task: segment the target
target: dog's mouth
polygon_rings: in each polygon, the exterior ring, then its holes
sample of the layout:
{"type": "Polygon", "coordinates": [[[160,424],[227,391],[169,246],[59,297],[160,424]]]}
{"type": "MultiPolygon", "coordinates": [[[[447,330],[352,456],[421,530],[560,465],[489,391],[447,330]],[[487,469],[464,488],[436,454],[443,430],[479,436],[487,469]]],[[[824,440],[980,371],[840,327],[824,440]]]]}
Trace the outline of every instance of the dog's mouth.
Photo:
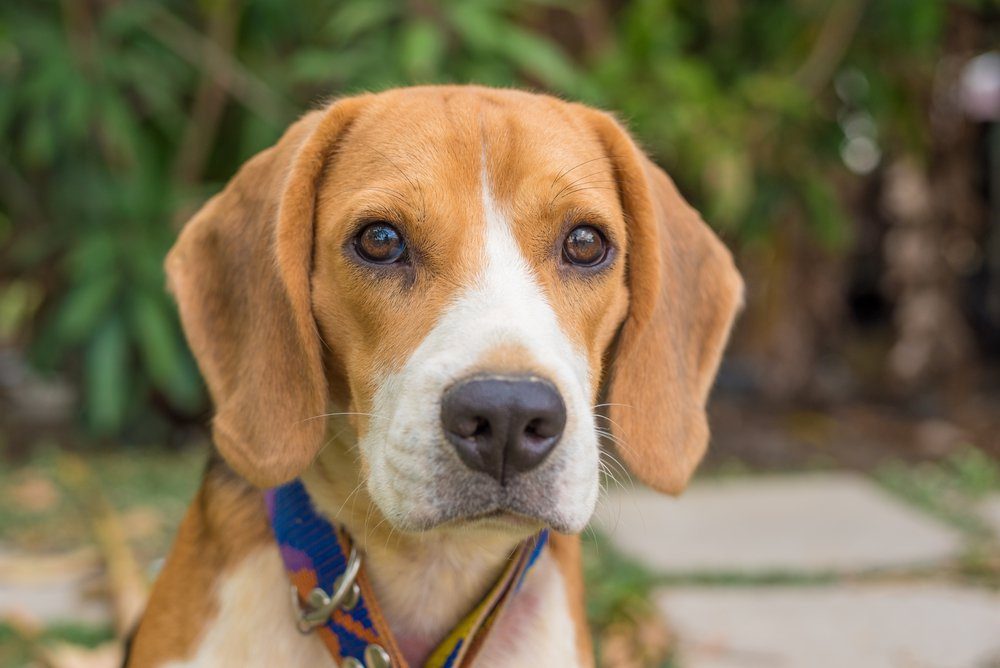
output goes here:
{"type": "Polygon", "coordinates": [[[540,530],[546,526],[545,520],[502,508],[497,508],[493,510],[454,519],[450,524],[465,526],[473,526],[491,529],[496,528],[515,530],[519,532],[540,530]]]}

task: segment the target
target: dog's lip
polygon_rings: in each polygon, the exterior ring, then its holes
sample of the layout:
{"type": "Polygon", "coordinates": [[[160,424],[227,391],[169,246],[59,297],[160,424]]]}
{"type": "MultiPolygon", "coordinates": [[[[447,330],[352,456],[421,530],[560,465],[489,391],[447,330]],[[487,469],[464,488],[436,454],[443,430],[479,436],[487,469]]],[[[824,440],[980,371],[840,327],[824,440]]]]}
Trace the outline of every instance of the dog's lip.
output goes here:
{"type": "Polygon", "coordinates": [[[507,526],[513,526],[519,528],[540,528],[544,526],[544,522],[538,518],[530,516],[502,508],[498,508],[493,510],[457,519],[459,522],[471,524],[501,524],[507,526]]]}

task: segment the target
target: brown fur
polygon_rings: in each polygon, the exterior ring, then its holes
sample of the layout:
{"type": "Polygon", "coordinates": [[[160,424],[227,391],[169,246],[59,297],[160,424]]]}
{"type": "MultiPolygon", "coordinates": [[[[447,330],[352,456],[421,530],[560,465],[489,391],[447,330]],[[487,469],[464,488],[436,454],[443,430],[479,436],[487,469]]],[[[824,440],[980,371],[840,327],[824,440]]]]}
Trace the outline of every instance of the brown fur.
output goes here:
{"type": "MultiPolygon", "coordinates": [[[[212,432],[219,452],[240,476],[259,486],[277,485],[302,474],[324,445],[330,409],[356,413],[349,420],[357,435],[366,433],[373,394],[386,375],[402,365],[438,319],[455,292],[476,271],[484,255],[468,223],[483,215],[478,195],[482,170],[487,168],[496,198],[507,203],[514,235],[568,336],[587,354],[591,369],[605,371],[610,416],[626,462],[649,485],[674,494],[681,490],[703,454],[708,438],[704,406],[743,289],[730,255],[662,171],[652,164],[610,115],[545,96],[472,87],[426,87],[344,99],[298,120],[275,146],[254,157],[186,226],[166,264],[188,338],[217,407],[212,432]],[[421,255],[413,270],[373,286],[372,270],[351,261],[344,249],[364,219],[387,219],[402,229],[421,255]],[[564,273],[552,244],[576,221],[601,223],[621,256],[608,268],[585,279],[564,273]],[[493,150],[483,165],[482,148],[493,150]]],[[[270,540],[259,493],[212,470],[187,516],[134,643],[132,666],[188,654],[214,611],[210,593],[224,573],[256,544],[270,540]]],[[[554,536],[551,549],[566,579],[582,656],[592,662],[583,611],[578,538],[554,536]]],[[[494,372],[531,372],[514,348],[497,350],[487,362],[494,372]]],[[[604,378],[596,372],[591,389],[595,398],[604,378]]],[[[361,478],[368,463],[356,462],[361,478]]]]}
{"type": "Polygon", "coordinates": [[[552,532],[550,536],[549,549],[559,566],[566,584],[566,593],[573,615],[573,620],[576,631],[577,650],[581,661],[581,666],[593,666],[593,644],[589,633],[586,615],[580,537],[560,534],[552,532]]]}
{"type": "Polygon", "coordinates": [[[670,178],[640,151],[621,126],[606,115],[587,110],[616,165],[623,207],[630,222],[629,287],[631,298],[628,317],[621,330],[611,368],[607,397],[608,411],[624,458],[631,471],[651,487],[670,494],[680,494],[704,454],[709,436],[705,406],[735,314],[743,301],[743,285],[729,252],[679,193],[670,178]]]}
{"type": "Polygon", "coordinates": [[[182,521],[172,549],[159,576],[130,647],[128,665],[133,667],[154,666],[169,660],[183,658],[192,653],[205,628],[216,612],[214,593],[218,582],[252,550],[273,540],[261,492],[233,473],[225,463],[215,458],[207,467],[202,486],[182,521]]]}

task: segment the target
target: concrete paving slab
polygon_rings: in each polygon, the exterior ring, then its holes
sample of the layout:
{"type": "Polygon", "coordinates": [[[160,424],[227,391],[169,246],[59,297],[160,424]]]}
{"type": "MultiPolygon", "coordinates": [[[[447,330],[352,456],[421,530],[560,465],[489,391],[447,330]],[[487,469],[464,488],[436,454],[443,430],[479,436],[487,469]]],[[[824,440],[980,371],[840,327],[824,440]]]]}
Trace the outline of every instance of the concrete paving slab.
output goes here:
{"type": "Polygon", "coordinates": [[[977,668],[1000,663],[1000,594],[982,590],[938,584],[882,584],[839,587],[730,588],[684,588],[665,590],[656,597],[679,640],[679,665],[683,668],[826,668],[977,668]]]}
{"type": "Polygon", "coordinates": [[[714,480],[696,484],[676,500],[643,488],[608,495],[594,524],[605,531],[620,550],[660,573],[685,573],[852,572],[935,564],[956,557],[963,547],[960,533],[894,498],[863,477],[843,472],[714,480]]]}
{"type": "Polygon", "coordinates": [[[987,497],[980,505],[979,511],[984,520],[988,523],[997,537],[1000,538],[1000,493],[996,493],[987,497]]]}
{"type": "Polygon", "coordinates": [[[41,623],[68,621],[99,624],[110,622],[111,608],[103,596],[88,596],[87,591],[99,590],[103,576],[89,551],[57,555],[34,555],[9,551],[0,546],[0,619],[9,615],[22,616],[41,623]]]}
{"type": "Polygon", "coordinates": [[[0,618],[10,615],[23,616],[44,623],[59,621],[67,621],[100,624],[110,622],[111,612],[107,604],[102,601],[90,599],[84,595],[81,583],[75,581],[67,580],[43,585],[36,584],[24,585],[0,582],[0,618]]]}

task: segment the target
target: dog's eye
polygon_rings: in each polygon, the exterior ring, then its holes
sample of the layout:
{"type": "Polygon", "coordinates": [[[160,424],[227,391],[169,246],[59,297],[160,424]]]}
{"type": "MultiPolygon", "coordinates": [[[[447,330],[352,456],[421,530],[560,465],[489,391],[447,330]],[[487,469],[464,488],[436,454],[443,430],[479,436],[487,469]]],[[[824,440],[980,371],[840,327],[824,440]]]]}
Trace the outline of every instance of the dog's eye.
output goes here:
{"type": "Polygon", "coordinates": [[[406,250],[406,244],[400,232],[390,224],[385,222],[374,222],[364,227],[356,236],[354,244],[359,255],[366,261],[379,264],[390,264],[398,261],[403,257],[406,250]]]}
{"type": "Polygon", "coordinates": [[[563,257],[568,263],[583,267],[592,267],[601,263],[607,255],[607,243],[605,237],[597,228],[590,225],[579,225],[569,232],[563,244],[563,257]]]}

